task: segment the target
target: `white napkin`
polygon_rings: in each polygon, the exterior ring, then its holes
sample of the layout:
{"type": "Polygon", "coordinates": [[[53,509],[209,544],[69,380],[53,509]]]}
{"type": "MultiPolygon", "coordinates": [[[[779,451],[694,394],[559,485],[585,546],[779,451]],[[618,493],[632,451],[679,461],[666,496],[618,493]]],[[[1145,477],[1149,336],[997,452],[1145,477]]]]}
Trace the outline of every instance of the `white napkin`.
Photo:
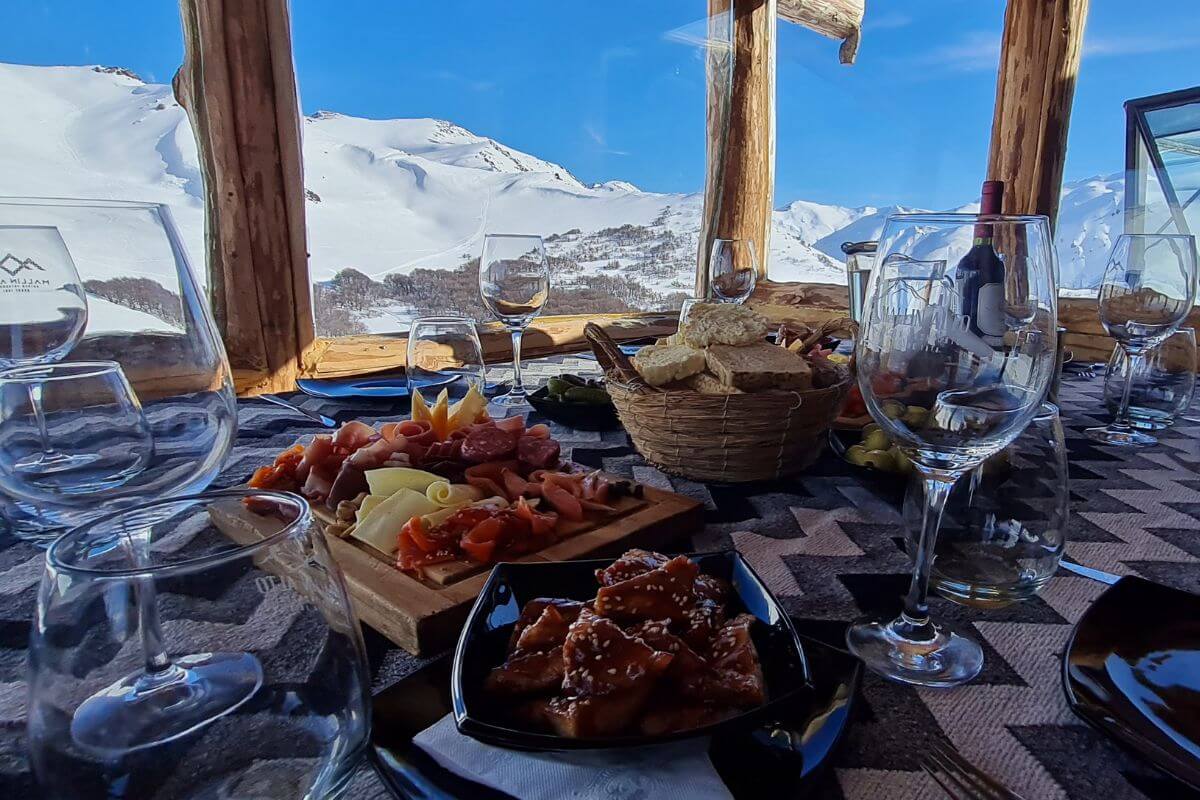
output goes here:
{"type": "Polygon", "coordinates": [[[513,751],[484,744],[458,733],[451,715],[447,715],[412,740],[443,767],[460,776],[505,792],[520,800],[630,800],[673,796],[697,800],[731,800],[731,796],[707,756],[708,739],[696,739],[658,746],[616,751],[537,753],[513,751]]]}

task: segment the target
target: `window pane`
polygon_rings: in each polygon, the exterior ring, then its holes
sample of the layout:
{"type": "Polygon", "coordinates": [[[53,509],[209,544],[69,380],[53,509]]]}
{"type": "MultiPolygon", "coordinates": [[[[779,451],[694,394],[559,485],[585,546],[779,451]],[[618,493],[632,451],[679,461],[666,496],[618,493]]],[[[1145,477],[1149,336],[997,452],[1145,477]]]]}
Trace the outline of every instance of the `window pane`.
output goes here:
{"type": "Polygon", "coordinates": [[[350,0],[336,4],[293,4],[296,62],[304,110],[304,146],[310,250],[318,333],[332,335],[404,329],[415,314],[452,312],[487,319],[476,288],[475,271],[484,233],[536,233],[545,238],[552,269],[552,289],[545,313],[592,313],[675,308],[693,289],[705,172],[707,4],[693,0],[623,0],[601,3],[526,2],[514,5],[461,0],[405,6],[404,13],[380,14],[378,3],[350,0]]]}
{"type": "MultiPolygon", "coordinates": [[[[184,110],[175,102],[169,81],[182,60],[183,48],[177,4],[160,0],[126,0],[117,14],[110,4],[68,0],[5,4],[0,32],[0,121],[0,196],[135,200],[168,204],[185,240],[197,277],[204,281],[203,190],[192,131],[184,110]]],[[[63,235],[89,293],[88,333],[179,329],[179,286],[173,258],[138,250],[134,231],[69,228],[64,224],[63,235]]],[[[10,222],[22,219],[10,209],[3,217],[10,222]]]]}
{"type": "Polygon", "coordinates": [[[888,214],[900,210],[952,211],[976,206],[987,163],[1004,9],[1003,0],[979,0],[967,4],[953,0],[870,0],[867,7],[858,61],[851,67],[838,63],[838,43],[786,21],[779,21],[777,90],[778,102],[776,182],[768,273],[773,280],[846,283],[841,243],[876,239],[888,214]]]}

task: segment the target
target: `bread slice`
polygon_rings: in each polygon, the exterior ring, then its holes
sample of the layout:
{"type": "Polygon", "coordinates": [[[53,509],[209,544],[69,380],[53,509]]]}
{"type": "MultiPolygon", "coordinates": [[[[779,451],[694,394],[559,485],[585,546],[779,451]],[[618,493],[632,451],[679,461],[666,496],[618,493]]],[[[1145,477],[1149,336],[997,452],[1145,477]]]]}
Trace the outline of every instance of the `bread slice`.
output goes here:
{"type": "Polygon", "coordinates": [[[721,344],[711,346],[705,351],[707,367],[724,385],[735,387],[744,391],[753,391],[767,389],[809,389],[812,384],[812,369],[802,357],[784,348],[769,344],[764,342],[740,347],[721,344]]]}
{"type": "Polygon", "coordinates": [[[715,344],[746,345],[762,342],[769,330],[768,321],[752,309],[742,305],[703,303],[692,306],[680,332],[685,342],[692,347],[700,348],[715,344]]]}
{"type": "Polygon", "coordinates": [[[721,395],[744,394],[743,390],[732,386],[727,386],[711,373],[704,371],[687,378],[684,382],[691,390],[701,394],[712,395],[721,395]]]}
{"type": "Polygon", "coordinates": [[[705,356],[703,352],[681,344],[656,344],[642,348],[632,359],[634,367],[645,381],[652,386],[658,387],[693,375],[705,368],[705,356]]]}

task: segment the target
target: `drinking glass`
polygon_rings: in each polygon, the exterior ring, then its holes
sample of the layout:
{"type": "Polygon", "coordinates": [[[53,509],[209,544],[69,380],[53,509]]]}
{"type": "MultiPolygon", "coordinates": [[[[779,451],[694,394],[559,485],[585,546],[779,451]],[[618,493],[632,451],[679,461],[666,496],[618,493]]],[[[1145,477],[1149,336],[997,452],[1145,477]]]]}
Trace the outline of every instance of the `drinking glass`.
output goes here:
{"type": "MultiPolygon", "coordinates": [[[[1058,568],[1064,546],[1069,510],[1068,464],[1064,432],[1057,407],[1045,402],[1024,431],[1006,448],[993,455],[956,483],[948,496],[935,546],[930,580],[932,587],[945,597],[967,605],[993,608],[1030,598],[1042,590],[1058,568]]],[[[902,505],[909,553],[916,554],[924,512],[924,482],[914,473],[902,505]]]]}
{"type": "Polygon", "coordinates": [[[478,280],[482,300],[494,316],[511,332],[512,340],[514,376],[512,386],[508,393],[490,401],[502,409],[521,410],[529,408],[521,372],[521,342],[524,329],[542,310],[547,300],[550,288],[549,266],[541,237],[532,235],[490,234],[485,236],[481,255],[478,280]]]}
{"type": "Polygon", "coordinates": [[[695,305],[705,303],[706,300],[699,298],[686,298],[681,302],[679,313],[679,319],[678,326],[681,331],[689,316],[692,309],[695,305]]]}
{"type": "Polygon", "coordinates": [[[29,752],[43,798],[82,800],[90,798],[320,798],[337,796],[344,788],[367,741],[370,708],[364,646],[339,569],[302,498],[293,494],[251,490],[229,490],[144,503],[98,518],[63,535],[48,549],[30,645],[29,752]],[[147,603],[163,607],[163,620],[142,610],[147,603]]]}
{"type": "Polygon", "coordinates": [[[753,241],[740,239],[718,239],[713,240],[709,262],[709,281],[710,293],[716,302],[743,304],[751,295],[756,284],[758,269],[758,264],[753,241]]]}
{"type": "Polygon", "coordinates": [[[119,486],[142,471],[152,458],[154,441],[140,404],[117,362],[71,362],[56,364],[17,367],[0,372],[0,487],[10,494],[19,493],[25,482],[50,492],[68,494],[89,494],[119,486]],[[53,459],[44,458],[49,451],[56,455],[53,459]]]}
{"type": "Polygon", "coordinates": [[[75,265],[59,231],[51,225],[18,225],[0,224],[0,366],[50,363],[62,360],[82,338],[88,315],[86,296],[75,265]]]}
{"type": "Polygon", "coordinates": [[[1136,373],[1130,372],[1124,350],[1116,346],[1105,369],[1104,396],[1105,407],[1111,415],[1117,414],[1127,378],[1133,381],[1129,402],[1129,421],[1137,429],[1154,431],[1164,429],[1172,424],[1190,405],[1195,388],[1196,348],[1194,329],[1189,327],[1179,329],[1165,340],[1145,354],[1136,373]]]}
{"type": "Polygon", "coordinates": [[[1107,333],[1116,340],[1126,356],[1125,378],[1118,413],[1110,425],[1086,429],[1088,436],[1103,443],[1124,446],[1148,446],[1158,442],[1154,436],[1135,429],[1130,416],[1131,376],[1139,374],[1146,353],[1169,337],[1180,325],[1192,308],[1196,295],[1196,257],[1194,237],[1184,235],[1151,234],[1123,234],[1118,240],[1108,260],[1098,298],[1099,318],[1107,333]]]}
{"type": "Polygon", "coordinates": [[[0,225],[56,228],[89,293],[86,333],[63,363],[107,361],[118,362],[141,407],[153,441],[153,453],[140,472],[117,485],[94,491],[67,493],[39,482],[6,478],[10,500],[3,512],[19,537],[42,542],[111,507],[149,497],[159,498],[202,491],[218,473],[236,435],[237,412],[229,365],[210,313],[208,301],[188,258],[185,245],[166,206],[124,201],[0,198],[0,225]]]}
{"type": "Polygon", "coordinates": [[[432,381],[452,376],[459,380],[463,393],[473,384],[482,394],[485,386],[486,373],[480,340],[473,320],[463,317],[443,316],[417,317],[412,321],[408,336],[406,374],[409,393],[432,381]]]}
{"type": "Polygon", "coordinates": [[[943,509],[957,479],[1012,443],[1038,412],[1051,379],[1056,351],[1056,290],[1048,221],[1044,216],[898,214],[886,220],[856,350],[858,384],[871,416],[913,463],[922,480],[924,495],[921,533],[915,549],[912,581],[899,618],[859,621],[847,631],[847,645],[870,668],[888,678],[924,686],[953,686],[975,677],[983,663],[979,644],[931,620],[927,600],[930,573],[943,509]],[[1000,271],[980,286],[977,251],[963,261],[972,248],[977,224],[989,226],[995,259],[989,259],[989,271],[1000,271]],[[969,308],[986,315],[987,341],[972,320],[946,311],[969,308]],[[962,298],[964,291],[979,291],[977,296],[962,298]]]}

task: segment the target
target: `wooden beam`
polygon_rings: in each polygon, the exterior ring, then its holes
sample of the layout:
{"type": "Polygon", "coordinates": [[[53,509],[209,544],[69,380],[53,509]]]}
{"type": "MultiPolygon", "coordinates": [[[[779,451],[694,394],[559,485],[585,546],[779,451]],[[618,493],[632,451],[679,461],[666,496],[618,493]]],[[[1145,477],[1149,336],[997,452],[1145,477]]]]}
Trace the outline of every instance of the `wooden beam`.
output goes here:
{"type": "Polygon", "coordinates": [[[261,375],[258,391],[290,390],[315,339],[306,252],[299,107],[296,92],[287,0],[180,0],[186,57],[173,82],[176,96],[189,115],[196,138],[205,187],[208,275],[213,312],[233,367],[240,375],[261,375]]]}
{"type": "Polygon", "coordinates": [[[1007,0],[987,175],[991,179],[1006,182],[1003,212],[1046,214],[1055,223],[1059,202],[1072,102],[1081,55],[1088,0],[1007,0]]]}
{"type": "Polygon", "coordinates": [[[843,41],[838,56],[842,64],[853,64],[858,51],[865,8],[865,0],[777,0],[779,16],[788,21],[799,24],[827,37],[843,41]]]}
{"type": "Polygon", "coordinates": [[[776,0],[710,0],[710,14],[714,19],[733,8],[733,57],[731,86],[716,79],[710,63],[708,99],[708,158],[705,193],[706,223],[700,239],[697,296],[707,295],[707,264],[713,238],[747,239],[754,242],[761,277],[766,278],[773,198],[775,131],[776,0]]]}

